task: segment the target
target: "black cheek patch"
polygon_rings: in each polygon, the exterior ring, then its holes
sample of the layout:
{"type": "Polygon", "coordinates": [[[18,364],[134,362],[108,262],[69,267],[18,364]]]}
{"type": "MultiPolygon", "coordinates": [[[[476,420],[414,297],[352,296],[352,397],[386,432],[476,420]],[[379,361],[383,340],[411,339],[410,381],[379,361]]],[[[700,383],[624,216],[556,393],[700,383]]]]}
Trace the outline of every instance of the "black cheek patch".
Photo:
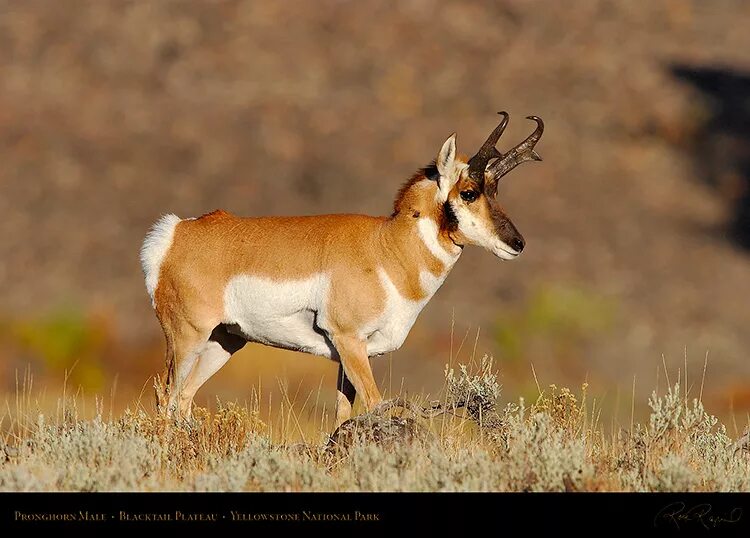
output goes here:
{"type": "Polygon", "coordinates": [[[456,231],[458,228],[458,220],[452,207],[448,201],[443,203],[442,221],[442,228],[449,231],[456,231]]]}

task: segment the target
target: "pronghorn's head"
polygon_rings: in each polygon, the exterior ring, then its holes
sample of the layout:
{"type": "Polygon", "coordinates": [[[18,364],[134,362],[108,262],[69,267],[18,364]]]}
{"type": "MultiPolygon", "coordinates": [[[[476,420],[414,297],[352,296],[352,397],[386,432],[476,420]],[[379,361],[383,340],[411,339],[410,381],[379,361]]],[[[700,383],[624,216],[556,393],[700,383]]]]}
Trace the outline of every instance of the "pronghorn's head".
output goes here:
{"type": "Polygon", "coordinates": [[[484,144],[477,154],[466,162],[456,156],[456,134],[451,135],[444,143],[436,159],[438,189],[437,202],[442,205],[443,221],[442,226],[456,245],[472,244],[483,247],[502,259],[508,260],[517,257],[525,246],[525,241],[496,199],[498,180],[517,165],[530,160],[542,160],[533,148],[542,135],[543,125],[541,119],[533,116],[528,118],[537,121],[537,128],[526,140],[505,154],[499,152],[495,146],[508,122],[508,114],[502,111],[503,119],[484,144]]]}

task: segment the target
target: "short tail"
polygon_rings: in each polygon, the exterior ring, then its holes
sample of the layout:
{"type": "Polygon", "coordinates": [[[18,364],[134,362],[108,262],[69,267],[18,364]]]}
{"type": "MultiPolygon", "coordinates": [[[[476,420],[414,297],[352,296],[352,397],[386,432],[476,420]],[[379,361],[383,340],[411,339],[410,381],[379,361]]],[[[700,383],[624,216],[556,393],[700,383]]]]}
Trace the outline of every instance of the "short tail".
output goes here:
{"type": "Polygon", "coordinates": [[[176,226],[182,220],[174,214],[168,214],[162,216],[159,220],[154,223],[144,239],[140,252],[140,258],[145,280],[146,288],[153,304],[155,306],[154,296],[158,284],[160,268],[165,257],[172,243],[176,226]]]}

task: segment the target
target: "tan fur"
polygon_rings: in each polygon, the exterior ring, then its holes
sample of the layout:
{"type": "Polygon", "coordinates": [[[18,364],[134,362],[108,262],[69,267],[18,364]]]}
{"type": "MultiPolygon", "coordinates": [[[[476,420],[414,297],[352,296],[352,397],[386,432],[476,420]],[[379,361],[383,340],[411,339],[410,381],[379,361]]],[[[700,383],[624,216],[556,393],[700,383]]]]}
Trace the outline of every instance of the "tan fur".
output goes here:
{"type": "MultiPolygon", "coordinates": [[[[333,292],[332,303],[347,299],[348,290],[356,293],[361,308],[348,319],[339,319],[343,329],[348,325],[357,326],[377,315],[382,301],[381,294],[375,293],[363,301],[362,288],[379,289],[375,268],[383,267],[402,295],[412,300],[424,298],[419,279],[420,270],[427,269],[436,276],[444,270],[443,263],[432,255],[424,244],[414,240],[415,219],[402,213],[390,219],[360,215],[331,215],[300,217],[241,218],[219,210],[193,220],[184,220],[177,225],[172,245],[162,265],[155,297],[157,313],[167,315],[178,303],[181,315],[193,326],[211,328],[220,323],[223,310],[223,292],[229,279],[238,274],[251,274],[279,280],[299,279],[323,271],[331,272],[338,283],[352,282],[352,289],[339,285],[333,292]]],[[[410,206],[422,208],[422,215],[429,215],[429,209],[414,200],[410,206]]],[[[446,237],[443,242],[448,245],[451,241],[446,237]]]]}
{"type": "MultiPolygon", "coordinates": [[[[377,268],[383,268],[402,297],[418,302],[427,296],[420,282],[420,273],[425,270],[436,276],[447,270],[442,261],[436,258],[418,236],[415,214],[439,224],[441,208],[435,203],[436,184],[417,177],[400,196],[400,211],[389,218],[358,215],[326,215],[320,216],[243,218],[218,210],[193,220],[183,220],[177,224],[171,246],[162,263],[154,298],[155,308],[167,341],[166,380],[168,388],[181,368],[189,372],[201,359],[190,355],[190,350],[207,340],[213,329],[223,322],[224,291],[230,279],[238,274],[249,274],[279,281],[300,279],[326,271],[334,282],[329,299],[330,321],[334,333],[341,336],[335,344],[347,377],[369,408],[380,399],[362,343],[353,341],[358,329],[381,314],[384,308],[385,294],[378,279],[377,268]]],[[[457,249],[446,232],[440,232],[439,241],[446,251],[457,249]]],[[[189,414],[189,403],[180,405],[180,414],[189,414]]],[[[169,402],[183,401],[173,394],[169,402]]]]}
{"type": "MultiPolygon", "coordinates": [[[[147,285],[154,273],[152,259],[161,259],[152,300],[167,341],[165,388],[158,403],[170,413],[188,417],[195,391],[252,337],[278,347],[310,345],[324,332],[330,357],[340,362],[336,419],[338,425],[349,417],[356,393],[370,410],[381,398],[369,364],[368,341],[371,337],[374,354],[398,348],[422,307],[443,281],[465,244],[479,244],[508,260],[524,248],[519,234],[496,201],[467,177],[465,159],[455,159],[455,136],[449,137],[438,155],[437,163],[415,174],[400,190],[391,217],[351,215],[243,218],[218,210],[198,218],[178,221],[175,216],[162,221],[175,227],[159,229],[153,240],[144,241],[144,263],[148,264],[147,285]],[[228,315],[224,297],[238,277],[253,277],[285,291],[287,283],[315,281],[321,274],[331,286],[310,293],[325,305],[324,325],[307,324],[307,312],[321,312],[300,306],[276,319],[276,307],[285,301],[284,291],[261,320],[261,333],[236,333],[237,313],[228,315]],[[460,193],[469,189],[477,192],[476,200],[464,200],[460,193]],[[165,252],[152,250],[171,236],[165,252]],[[461,230],[456,212],[462,214],[467,228],[461,230]],[[273,334],[263,322],[283,332],[273,334]],[[520,245],[515,253],[506,241],[520,245]]],[[[260,303],[270,293],[261,288],[260,303]]],[[[244,289],[256,289],[252,279],[244,289]]],[[[301,304],[308,299],[303,287],[301,304]]]]}

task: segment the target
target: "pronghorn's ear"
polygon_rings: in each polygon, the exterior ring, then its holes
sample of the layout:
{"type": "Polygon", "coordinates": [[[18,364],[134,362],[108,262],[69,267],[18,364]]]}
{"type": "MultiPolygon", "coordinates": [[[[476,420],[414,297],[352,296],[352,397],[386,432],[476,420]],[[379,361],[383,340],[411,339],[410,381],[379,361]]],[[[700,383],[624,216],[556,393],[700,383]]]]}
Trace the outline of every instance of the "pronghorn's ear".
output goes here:
{"type": "Polygon", "coordinates": [[[443,198],[446,199],[451,189],[458,179],[456,172],[456,133],[453,133],[444,143],[436,159],[436,165],[440,176],[438,180],[440,193],[443,198]]]}

